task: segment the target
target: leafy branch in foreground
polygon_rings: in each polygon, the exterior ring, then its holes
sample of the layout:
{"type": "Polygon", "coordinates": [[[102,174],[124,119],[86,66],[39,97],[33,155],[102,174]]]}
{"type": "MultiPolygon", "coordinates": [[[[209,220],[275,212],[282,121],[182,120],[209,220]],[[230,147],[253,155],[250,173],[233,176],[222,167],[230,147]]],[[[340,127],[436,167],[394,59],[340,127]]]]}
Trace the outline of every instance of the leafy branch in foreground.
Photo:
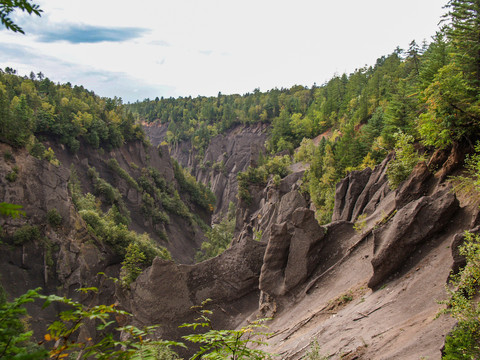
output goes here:
{"type": "MultiPolygon", "coordinates": [[[[53,341],[54,345],[50,352],[50,359],[60,359],[67,356],[73,351],[78,351],[77,359],[98,359],[102,360],[113,359],[155,359],[155,355],[162,347],[164,354],[169,353],[162,359],[176,359],[176,354],[170,350],[170,346],[185,346],[179,343],[168,341],[149,339],[156,327],[151,325],[142,330],[130,325],[122,327],[114,328],[115,321],[111,320],[111,316],[132,316],[127,312],[117,309],[115,304],[107,305],[86,306],[73,300],[55,295],[44,297],[46,301],[44,307],[54,301],[67,305],[70,309],[59,313],[59,319],[48,327],[48,332],[45,336],[45,341],[53,341]],[[98,341],[89,338],[84,341],[76,341],[81,327],[91,320],[96,322],[97,335],[98,341]],[[126,340],[117,340],[115,333],[129,334],[126,340]]],[[[99,291],[95,288],[83,288],[78,290],[85,293],[99,291]]]]}
{"type": "Polygon", "coordinates": [[[204,308],[207,303],[212,300],[207,298],[201,305],[192,307],[199,315],[195,322],[181,325],[180,328],[193,328],[194,332],[198,328],[207,328],[208,332],[189,335],[182,337],[185,339],[196,344],[200,344],[200,350],[191,357],[191,360],[198,359],[230,359],[234,360],[243,359],[270,359],[272,355],[260,349],[252,349],[250,345],[263,345],[267,344],[261,339],[269,334],[258,330],[264,328],[268,328],[263,323],[269,319],[260,319],[238,330],[215,330],[210,319],[211,311],[204,308]]]}
{"type": "Polygon", "coordinates": [[[448,307],[440,312],[449,314],[457,320],[457,324],[453,330],[447,337],[445,343],[445,347],[443,359],[449,360],[458,359],[480,359],[480,305],[477,299],[478,295],[480,276],[480,236],[465,231],[465,241],[463,245],[459,247],[460,254],[466,257],[467,265],[456,274],[452,276],[448,286],[446,288],[449,298],[442,302],[448,307]]]}
{"type": "Polygon", "coordinates": [[[37,4],[31,3],[27,0],[0,0],[0,22],[9,30],[20,33],[25,34],[22,28],[18,25],[10,18],[10,14],[16,9],[19,9],[30,14],[34,14],[41,17],[41,12],[43,12],[37,4]]]}
{"type": "Polygon", "coordinates": [[[32,331],[26,331],[22,319],[27,313],[24,305],[32,302],[40,296],[38,292],[40,289],[31,290],[10,302],[6,302],[0,305],[0,359],[43,359],[48,355],[48,351],[31,343],[32,331]]]}
{"type": "MultiPolygon", "coordinates": [[[[115,328],[116,323],[111,317],[124,316],[131,316],[126,312],[118,309],[113,305],[105,305],[87,306],[68,298],[55,295],[46,296],[39,294],[40,288],[31,290],[12,301],[0,305],[0,359],[24,359],[32,360],[49,358],[54,359],[61,359],[66,358],[74,354],[76,359],[98,359],[102,360],[117,359],[160,359],[169,360],[178,358],[171,348],[173,346],[184,346],[183,344],[170,341],[156,340],[151,339],[156,326],[152,326],[141,329],[129,325],[115,328]],[[42,342],[37,345],[31,341],[32,331],[26,331],[23,322],[23,317],[28,315],[24,305],[41,299],[45,300],[44,307],[56,302],[67,308],[58,315],[58,319],[49,326],[42,342]],[[95,339],[89,338],[83,339],[79,337],[81,329],[92,322],[96,324],[97,335],[95,339]],[[48,344],[49,351],[40,345],[48,344]],[[128,336],[117,336],[121,334],[128,336]]],[[[99,291],[94,287],[78,289],[84,293],[99,291]]]]}

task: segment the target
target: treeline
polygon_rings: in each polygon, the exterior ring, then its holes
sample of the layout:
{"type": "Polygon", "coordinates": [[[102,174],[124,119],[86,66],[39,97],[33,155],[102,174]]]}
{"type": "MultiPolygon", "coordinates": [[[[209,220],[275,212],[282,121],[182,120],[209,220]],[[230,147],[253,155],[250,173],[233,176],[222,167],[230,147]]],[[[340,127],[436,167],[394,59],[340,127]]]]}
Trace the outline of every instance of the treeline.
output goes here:
{"type": "Polygon", "coordinates": [[[8,67],[0,71],[0,140],[16,147],[32,146],[39,140],[49,138],[66,145],[71,152],[78,152],[81,141],[95,148],[103,147],[108,150],[119,147],[124,143],[136,139],[144,140],[144,134],[140,126],[136,125],[133,116],[119,98],[102,98],[80,86],[73,86],[69,83],[63,84],[55,84],[41,73],[36,74],[32,72],[29,77],[16,75],[16,71],[8,67]]]}
{"type": "Polygon", "coordinates": [[[260,122],[270,123],[275,118],[279,116],[281,109],[288,108],[292,113],[304,111],[308,108],[312,97],[312,91],[302,86],[297,86],[290,89],[274,89],[267,92],[260,92],[259,88],[250,93],[243,95],[223,95],[219,93],[217,97],[185,97],[149,100],[129,104],[129,108],[142,120],[148,122],[158,121],[163,124],[168,123],[167,142],[173,146],[181,141],[190,140],[197,151],[202,154],[212,137],[238,124],[252,124],[260,122]]]}

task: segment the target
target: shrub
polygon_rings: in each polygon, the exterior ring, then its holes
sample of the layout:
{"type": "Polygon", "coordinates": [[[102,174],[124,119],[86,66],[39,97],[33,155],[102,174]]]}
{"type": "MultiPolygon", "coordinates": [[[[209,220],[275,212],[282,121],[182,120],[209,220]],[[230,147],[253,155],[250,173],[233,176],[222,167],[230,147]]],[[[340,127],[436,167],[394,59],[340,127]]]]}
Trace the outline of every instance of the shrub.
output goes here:
{"type": "Polygon", "coordinates": [[[43,158],[50,162],[53,165],[58,167],[60,164],[59,160],[57,159],[55,154],[52,148],[50,146],[48,149],[44,151],[43,156],[43,158]]]}
{"type": "Polygon", "coordinates": [[[480,358],[480,323],[478,319],[480,318],[480,305],[476,299],[478,296],[478,279],[480,279],[480,236],[465,232],[465,243],[459,247],[460,254],[466,256],[467,265],[456,274],[451,276],[450,284],[445,287],[450,297],[446,301],[440,302],[448,306],[440,313],[445,313],[449,314],[457,320],[457,325],[446,339],[443,359],[453,360],[454,359],[476,359],[480,358]]]}
{"type": "Polygon", "coordinates": [[[14,166],[11,172],[7,173],[5,177],[7,181],[11,182],[15,182],[18,176],[18,172],[19,170],[17,166],[14,166]]]}
{"type": "Polygon", "coordinates": [[[387,175],[390,187],[396,190],[400,183],[407,179],[415,166],[421,159],[420,155],[418,154],[413,145],[414,138],[410,135],[399,132],[393,135],[396,140],[395,149],[396,154],[395,159],[391,160],[387,169],[387,175]]]}
{"type": "Polygon", "coordinates": [[[207,299],[199,306],[191,307],[199,313],[199,318],[193,323],[187,323],[180,326],[180,328],[192,328],[195,330],[197,327],[209,329],[206,332],[184,336],[182,337],[189,341],[200,345],[200,350],[195,353],[191,358],[192,360],[197,359],[270,359],[272,355],[262,350],[252,348],[252,345],[257,346],[267,344],[262,340],[269,335],[261,330],[268,327],[262,323],[269,319],[261,319],[254,321],[238,330],[215,330],[210,319],[212,312],[203,308],[211,299],[207,299]]]}
{"type": "Polygon", "coordinates": [[[41,142],[37,141],[35,141],[29,151],[30,154],[35,157],[39,159],[43,159],[44,153],[46,151],[45,147],[41,142]]]}
{"type": "Polygon", "coordinates": [[[125,169],[121,168],[117,160],[113,158],[111,158],[107,163],[108,167],[112,170],[118,175],[125,180],[126,180],[129,185],[134,188],[138,191],[140,190],[140,186],[139,185],[131,176],[125,169]]]}
{"type": "Polygon", "coordinates": [[[4,155],[4,159],[7,163],[8,162],[14,161],[14,158],[12,154],[9,150],[6,150],[3,155],[4,155]]]}
{"type": "Polygon", "coordinates": [[[47,212],[47,221],[49,225],[55,228],[60,226],[63,220],[62,216],[59,213],[57,209],[53,208],[47,212]]]}
{"type": "Polygon", "coordinates": [[[141,264],[145,262],[145,253],[141,252],[137,244],[131,243],[127,246],[125,257],[122,263],[122,266],[120,274],[120,279],[123,285],[128,287],[142,272],[141,264]]]}
{"type": "Polygon", "coordinates": [[[39,230],[37,226],[25,225],[17,229],[13,235],[13,243],[16,245],[22,245],[35,240],[39,239],[41,235],[39,230]]]}
{"type": "Polygon", "coordinates": [[[214,224],[212,228],[208,230],[205,234],[208,240],[203,242],[201,246],[201,250],[195,256],[196,261],[202,261],[216,256],[220,254],[228,248],[233,238],[235,226],[235,206],[230,202],[228,214],[220,223],[214,224]]]}
{"type": "Polygon", "coordinates": [[[310,343],[310,347],[309,349],[302,358],[302,360],[328,360],[328,358],[330,357],[321,355],[321,348],[317,339],[316,339],[310,343]]]}
{"type": "Polygon", "coordinates": [[[201,183],[196,181],[196,179],[179,165],[175,160],[173,163],[174,167],[174,174],[177,181],[181,190],[189,194],[192,201],[193,202],[201,207],[206,210],[212,212],[216,201],[215,197],[211,190],[201,183]]]}
{"type": "Polygon", "coordinates": [[[96,195],[101,195],[107,203],[111,205],[115,203],[121,201],[122,197],[119,191],[109,183],[100,177],[99,174],[94,167],[89,168],[87,173],[92,180],[94,186],[94,190],[96,195]]]}

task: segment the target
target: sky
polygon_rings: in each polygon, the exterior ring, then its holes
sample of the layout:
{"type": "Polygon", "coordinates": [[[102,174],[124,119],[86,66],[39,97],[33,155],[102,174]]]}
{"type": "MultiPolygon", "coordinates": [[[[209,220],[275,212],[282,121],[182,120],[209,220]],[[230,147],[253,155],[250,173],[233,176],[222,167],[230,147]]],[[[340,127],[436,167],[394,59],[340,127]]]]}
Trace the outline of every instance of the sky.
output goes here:
{"type": "Polygon", "coordinates": [[[27,35],[0,29],[0,68],[11,67],[23,75],[41,72],[52,81],[83,86],[101,96],[120,97],[126,102],[158,97],[215,96],[220,92],[224,94],[243,94],[259,88],[263,91],[296,85],[310,86],[323,84],[335,75],[348,74],[366,65],[374,65],[377,58],[392,53],[397,46],[406,50],[413,39],[420,45],[425,39],[428,43],[437,30],[447,0],[289,0],[133,0],[33,0],[44,10],[41,17],[16,12],[13,17],[27,35]]]}

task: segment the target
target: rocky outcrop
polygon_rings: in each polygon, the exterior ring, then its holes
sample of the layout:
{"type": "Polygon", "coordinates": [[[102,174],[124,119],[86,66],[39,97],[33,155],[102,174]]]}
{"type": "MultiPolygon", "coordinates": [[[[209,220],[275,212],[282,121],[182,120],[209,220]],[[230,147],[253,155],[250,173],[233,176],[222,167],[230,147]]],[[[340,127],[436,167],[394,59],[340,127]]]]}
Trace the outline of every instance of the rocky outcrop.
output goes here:
{"type": "Polygon", "coordinates": [[[273,225],[266,250],[260,278],[260,290],[273,297],[282,296],[304,282],[316,267],[318,266],[326,232],[324,228],[320,227],[314,217],[314,211],[304,208],[297,208],[291,215],[291,219],[278,224],[273,225]]]}
{"type": "Polygon", "coordinates": [[[374,274],[368,283],[368,287],[375,288],[385,280],[390,275],[395,272],[416,249],[419,244],[428,239],[434,234],[442,230],[454,215],[459,206],[458,199],[446,188],[443,192],[438,192],[431,196],[424,196],[417,200],[410,202],[399,210],[388,224],[373,232],[374,238],[374,256],[372,263],[374,274]]]}
{"type": "Polygon", "coordinates": [[[359,171],[353,171],[346,177],[339,182],[336,187],[335,200],[335,204],[332,217],[332,221],[355,221],[362,213],[373,213],[380,202],[386,195],[390,191],[386,174],[386,170],[388,163],[394,155],[390,153],[379,166],[378,164],[373,171],[369,168],[359,171]]]}
{"type": "MultiPolygon", "coordinates": [[[[15,151],[8,146],[1,144],[0,152],[12,154],[8,161],[0,162],[0,193],[5,202],[22,205],[26,216],[15,219],[1,217],[1,224],[3,231],[0,247],[0,263],[1,285],[8,295],[9,299],[19,296],[28,290],[40,287],[45,294],[55,293],[78,300],[86,298],[90,303],[112,303],[114,291],[112,284],[101,286],[101,280],[97,275],[100,271],[112,275],[118,274],[118,260],[114,254],[87,231],[86,225],[75,210],[68,192],[67,185],[69,169],[61,166],[57,167],[45,161],[41,161],[31,156],[24,150],[15,151]],[[13,233],[27,226],[36,227],[38,235],[24,238],[19,242],[12,239],[13,233]],[[81,295],[75,290],[86,285],[99,287],[100,291],[95,298],[81,295]],[[61,226],[57,227],[49,224],[47,220],[47,213],[55,209],[62,218],[61,226]],[[12,181],[5,181],[5,176],[11,172],[18,168],[16,180],[12,181]]],[[[37,333],[44,330],[45,323],[53,321],[58,310],[54,305],[42,311],[40,303],[29,304],[30,312],[38,315],[31,319],[30,325],[37,333]]],[[[89,335],[94,337],[94,332],[89,335]]]]}
{"type": "Polygon", "coordinates": [[[429,170],[425,162],[422,161],[417,164],[408,178],[399,187],[396,193],[395,205],[397,209],[401,209],[406,205],[428,194],[428,193],[432,188],[433,183],[436,182],[432,174],[429,170]]]}

